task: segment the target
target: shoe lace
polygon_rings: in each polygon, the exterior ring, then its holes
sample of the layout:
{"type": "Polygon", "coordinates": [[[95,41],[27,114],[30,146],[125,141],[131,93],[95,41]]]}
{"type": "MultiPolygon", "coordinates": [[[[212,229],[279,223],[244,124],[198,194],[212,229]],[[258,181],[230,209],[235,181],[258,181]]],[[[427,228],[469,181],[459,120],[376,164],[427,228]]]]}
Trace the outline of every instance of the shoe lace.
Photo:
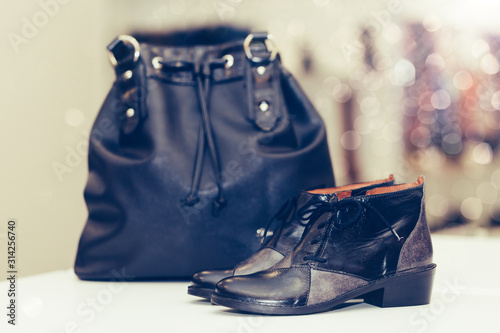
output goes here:
{"type": "Polygon", "coordinates": [[[299,224],[306,227],[311,219],[316,220],[321,214],[318,215],[317,208],[321,206],[328,206],[328,203],[318,197],[314,197],[305,202],[299,210],[297,207],[298,199],[300,195],[298,195],[286,201],[269,221],[264,231],[261,244],[264,244],[272,225],[274,221],[281,221],[280,225],[276,228],[277,232],[275,239],[278,239],[283,228],[280,226],[291,223],[297,217],[299,224]]]}
{"type": "MultiPolygon", "coordinates": [[[[300,241],[302,241],[305,237],[316,221],[324,214],[333,211],[333,202],[328,202],[322,201],[317,203],[313,206],[307,206],[309,207],[304,206],[302,210],[299,213],[299,222],[303,225],[305,224],[306,227],[303,232],[300,241]]],[[[325,221],[318,224],[318,229],[323,229],[328,222],[328,220],[325,221]]]]}
{"type": "MultiPolygon", "coordinates": [[[[261,246],[265,244],[268,238],[268,234],[274,221],[281,221],[280,226],[291,221],[295,215],[298,197],[297,196],[292,198],[285,201],[285,202],[278,210],[269,221],[264,230],[261,242],[261,246]]],[[[281,230],[283,228],[277,227],[277,230],[281,230]]]]}
{"type": "MultiPolygon", "coordinates": [[[[322,229],[331,224],[336,228],[342,230],[358,222],[360,218],[364,208],[374,213],[386,226],[397,239],[399,241],[402,239],[396,231],[383,215],[373,206],[366,202],[355,200],[342,200],[330,203],[331,210],[332,214],[327,220],[317,225],[317,229],[322,229]],[[346,218],[341,218],[339,217],[342,207],[348,208],[349,207],[354,207],[354,214],[346,218]],[[336,210],[337,214],[334,214],[336,210]]],[[[326,262],[327,260],[319,255],[326,242],[331,242],[331,238],[329,236],[327,231],[317,238],[311,241],[310,244],[313,245],[321,243],[314,255],[304,256],[303,261],[314,261],[322,263],[326,262]]],[[[309,221],[307,231],[311,228],[315,221],[309,221]]],[[[304,232],[303,239],[306,233],[304,232]]]]}

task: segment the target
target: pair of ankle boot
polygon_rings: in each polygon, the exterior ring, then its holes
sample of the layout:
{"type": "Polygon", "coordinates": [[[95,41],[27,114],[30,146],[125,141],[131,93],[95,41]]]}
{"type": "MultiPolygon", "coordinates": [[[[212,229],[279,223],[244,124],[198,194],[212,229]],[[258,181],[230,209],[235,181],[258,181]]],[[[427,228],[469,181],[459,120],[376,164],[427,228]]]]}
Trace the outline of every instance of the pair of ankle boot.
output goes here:
{"type": "Polygon", "coordinates": [[[414,183],[395,185],[393,175],[386,179],[333,188],[305,191],[283,205],[273,219],[282,222],[272,235],[264,238],[264,243],[260,250],[233,269],[205,271],[195,274],[188,289],[189,294],[206,298],[217,304],[248,312],[267,314],[304,314],[325,311],[354,298],[382,307],[429,304],[436,264],[432,264],[432,246],[425,213],[423,176],[414,183]]]}

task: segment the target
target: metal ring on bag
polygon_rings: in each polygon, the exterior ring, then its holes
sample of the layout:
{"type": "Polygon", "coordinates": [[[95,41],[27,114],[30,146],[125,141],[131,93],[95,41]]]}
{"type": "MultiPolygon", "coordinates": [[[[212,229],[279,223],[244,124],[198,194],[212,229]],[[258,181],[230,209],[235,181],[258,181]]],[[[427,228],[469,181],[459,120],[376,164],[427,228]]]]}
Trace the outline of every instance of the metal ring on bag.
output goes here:
{"type": "MultiPolygon", "coordinates": [[[[135,63],[139,59],[140,53],[140,46],[137,40],[131,36],[127,35],[121,35],[116,38],[126,43],[128,43],[132,45],[134,49],[134,53],[133,62],[135,63]]],[[[108,53],[110,61],[113,66],[117,66],[118,62],[113,53],[111,52],[108,53]]]]}
{"type": "Polygon", "coordinates": [[[249,34],[244,41],[243,45],[244,51],[248,59],[249,59],[254,62],[258,63],[266,60],[271,61],[272,61],[276,58],[278,51],[277,46],[272,36],[272,35],[267,34],[265,39],[263,39],[263,41],[265,45],[267,50],[270,54],[268,59],[258,57],[254,57],[251,51],[250,46],[254,38],[254,34],[249,34]]]}

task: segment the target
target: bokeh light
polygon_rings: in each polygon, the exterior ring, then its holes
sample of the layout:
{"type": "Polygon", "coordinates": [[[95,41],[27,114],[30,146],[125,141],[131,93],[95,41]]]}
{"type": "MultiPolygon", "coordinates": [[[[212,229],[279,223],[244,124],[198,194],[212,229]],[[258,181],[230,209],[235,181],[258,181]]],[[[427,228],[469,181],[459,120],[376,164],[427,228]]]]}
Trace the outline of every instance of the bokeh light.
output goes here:
{"type": "Polygon", "coordinates": [[[481,216],[482,212],[482,204],[480,199],[474,197],[470,197],[470,198],[465,199],[462,203],[460,207],[461,212],[465,218],[469,219],[470,220],[476,220],[481,216]]]}
{"type": "Polygon", "coordinates": [[[426,30],[430,32],[434,32],[439,30],[441,28],[442,24],[441,20],[438,15],[434,12],[431,12],[424,17],[423,21],[423,25],[426,30]]]}
{"type": "Polygon", "coordinates": [[[341,144],[344,149],[349,150],[354,150],[358,148],[361,144],[361,138],[359,134],[355,131],[347,131],[342,134],[341,139],[341,144]]]}
{"type": "Polygon", "coordinates": [[[402,86],[408,86],[412,85],[415,81],[415,68],[413,64],[409,61],[405,59],[400,59],[396,64],[394,68],[395,80],[395,84],[402,86]]]}
{"type": "Polygon", "coordinates": [[[476,145],[473,150],[473,159],[476,163],[481,164],[488,164],[492,162],[493,157],[493,153],[490,145],[486,143],[483,142],[476,145]]]}
{"type": "Polygon", "coordinates": [[[473,81],[472,77],[467,70],[460,70],[454,75],[453,82],[455,87],[460,90],[466,90],[470,89],[473,85],[473,81]]]}

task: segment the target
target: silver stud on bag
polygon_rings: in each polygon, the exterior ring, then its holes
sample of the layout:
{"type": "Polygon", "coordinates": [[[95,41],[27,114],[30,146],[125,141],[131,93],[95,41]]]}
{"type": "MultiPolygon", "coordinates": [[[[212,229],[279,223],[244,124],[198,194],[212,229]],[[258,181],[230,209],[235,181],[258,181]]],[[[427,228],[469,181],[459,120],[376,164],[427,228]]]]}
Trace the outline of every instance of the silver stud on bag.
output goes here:
{"type": "Polygon", "coordinates": [[[234,58],[231,54],[227,54],[222,57],[222,59],[226,61],[224,65],[225,68],[227,69],[231,68],[234,64],[234,58]]]}
{"type": "Polygon", "coordinates": [[[127,80],[131,78],[132,78],[133,74],[134,73],[130,70],[128,70],[123,73],[123,77],[127,80]]]}
{"type": "Polygon", "coordinates": [[[268,111],[269,107],[269,105],[266,101],[262,101],[259,105],[259,107],[260,111],[264,112],[268,111]]]}
{"type": "Polygon", "coordinates": [[[132,118],[135,114],[135,110],[133,108],[129,108],[128,110],[127,108],[126,115],[128,118],[132,118]]]}
{"type": "Polygon", "coordinates": [[[259,66],[256,70],[259,75],[261,75],[265,74],[266,70],[267,69],[263,66],[259,66]]]}
{"type": "Polygon", "coordinates": [[[158,56],[152,59],[152,64],[154,68],[158,70],[162,69],[163,65],[161,63],[163,60],[163,58],[158,56]]]}

